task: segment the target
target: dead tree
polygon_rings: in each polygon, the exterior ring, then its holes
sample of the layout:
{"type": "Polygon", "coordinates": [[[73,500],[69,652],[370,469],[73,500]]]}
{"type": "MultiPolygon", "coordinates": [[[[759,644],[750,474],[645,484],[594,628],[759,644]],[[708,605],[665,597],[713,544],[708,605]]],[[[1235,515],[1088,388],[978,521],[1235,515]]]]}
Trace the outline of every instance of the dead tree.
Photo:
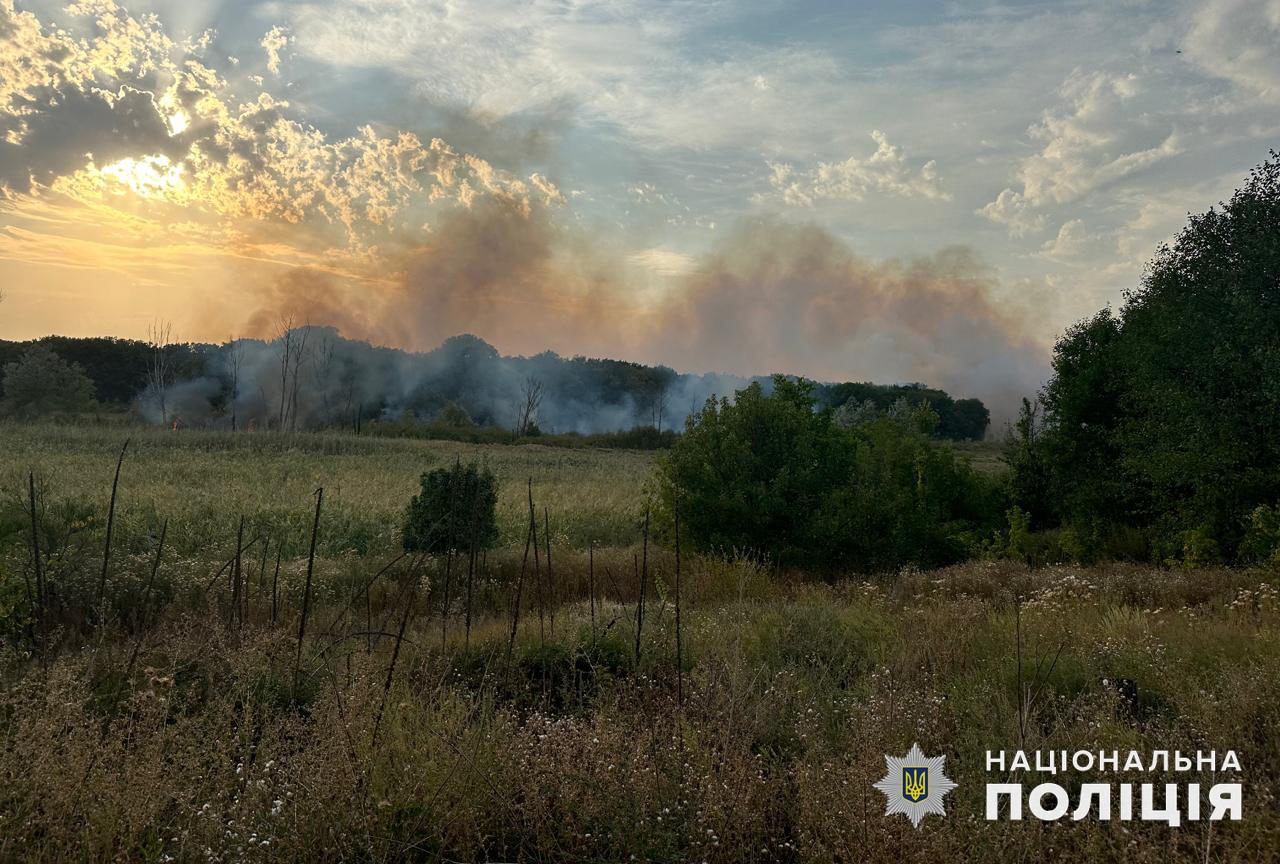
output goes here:
{"type": "Polygon", "coordinates": [[[281,318],[278,327],[277,340],[281,345],[280,368],[280,401],[278,421],[278,430],[282,432],[286,430],[296,431],[298,422],[298,396],[300,387],[301,371],[308,354],[308,342],[311,328],[309,323],[295,328],[293,316],[288,315],[281,318]]]}
{"type": "Polygon", "coordinates": [[[669,394],[668,383],[665,378],[654,382],[649,395],[650,424],[659,434],[662,430],[669,403],[669,394]]]}
{"type": "Polygon", "coordinates": [[[280,343],[280,399],[277,426],[278,431],[283,432],[285,428],[288,391],[288,381],[294,331],[293,317],[289,314],[281,317],[278,326],[278,333],[276,341],[280,343]]]}
{"type": "Polygon", "coordinates": [[[522,386],[520,399],[517,405],[517,422],[515,432],[518,437],[526,436],[536,428],[538,411],[544,395],[543,383],[534,377],[528,377],[522,386]]]}
{"type": "Polygon", "coordinates": [[[167,426],[169,422],[168,409],[168,392],[172,382],[172,324],[164,321],[156,321],[148,327],[148,340],[149,352],[146,376],[148,388],[153,394],[160,412],[162,425],[167,426]]]}
{"type": "Polygon", "coordinates": [[[243,343],[239,338],[231,337],[228,342],[224,352],[224,364],[230,385],[231,428],[234,433],[238,428],[238,405],[240,393],[240,378],[244,354],[243,343]]]}

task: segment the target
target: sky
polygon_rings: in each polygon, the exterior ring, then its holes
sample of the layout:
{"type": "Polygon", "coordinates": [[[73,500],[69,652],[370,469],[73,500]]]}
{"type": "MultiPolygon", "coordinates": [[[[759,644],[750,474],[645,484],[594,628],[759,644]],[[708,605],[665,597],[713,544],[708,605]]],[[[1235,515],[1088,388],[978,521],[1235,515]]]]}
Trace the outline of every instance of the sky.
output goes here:
{"type": "Polygon", "coordinates": [[[347,336],[422,350],[469,331],[509,353],[589,354],[743,375],[789,372],[830,380],[919,381],[1008,406],[1044,381],[1053,341],[1066,327],[1137,287],[1146,260],[1195,213],[1225,198],[1280,140],[1280,0],[838,3],[597,0],[312,0],[166,0],[0,1],[0,339],[51,334],[142,337],[161,320],[183,341],[271,335],[287,322],[337,325],[347,336]]]}

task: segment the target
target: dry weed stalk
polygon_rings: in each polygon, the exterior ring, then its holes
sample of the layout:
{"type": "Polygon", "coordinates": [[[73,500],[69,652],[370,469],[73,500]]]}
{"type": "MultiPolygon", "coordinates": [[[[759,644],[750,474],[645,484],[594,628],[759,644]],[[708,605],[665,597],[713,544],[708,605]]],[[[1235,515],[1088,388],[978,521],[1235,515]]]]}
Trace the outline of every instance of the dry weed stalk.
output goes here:
{"type": "Polygon", "coordinates": [[[103,610],[103,619],[105,624],[105,592],[108,575],[113,534],[115,509],[119,480],[123,462],[131,439],[126,439],[120,453],[115,470],[108,510],[102,569],[99,582],[98,599],[98,607],[103,610]]]}

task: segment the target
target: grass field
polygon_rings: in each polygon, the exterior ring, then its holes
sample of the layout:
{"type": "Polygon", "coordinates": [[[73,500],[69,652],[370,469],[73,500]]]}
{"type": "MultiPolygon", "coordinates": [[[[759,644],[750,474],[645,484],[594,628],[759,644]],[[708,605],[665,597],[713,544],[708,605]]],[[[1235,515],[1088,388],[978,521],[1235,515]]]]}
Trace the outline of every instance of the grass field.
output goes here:
{"type": "MultiPolygon", "coordinates": [[[[649,546],[646,615],[637,640],[639,530],[650,454],[330,437],[134,432],[122,474],[106,623],[51,613],[48,663],[17,636],[36,631],[20,600],[30,567],[22,520],[28,470],[37,472],[41,520],[80,519],[74,531],[46,530],[45,571],[57,605],[97,586],[111,476],[124,432],[112,429],[0,426],[0,476],[7,514],[0,552],[0,613],[5,625],[0,730],[0,860],[155,861],[894,861],[1280,861],[1280,607],[1274,570],[1170,570],[1116,565],[1036,569],[1001,560],[819,583],[800,572],[775,573],[747,560],[682,558],[683,646],[676,662],[673,549],[649,546]],[[983,818],[984,752],[996,750],[1236,750],[1244,772],[1244,820],[1169,826],[1139,821],[986,822],[983,818]],[[446,605],[441,562],[394,563],[397,519],[423,468],[478,455],[499,475],[502,545],[481,563],[470,626],[458,576],[446,605]],[[902,754],[913,744],[947,757],[947,774],[961,785],[916,833],[874,790],[887,753],[902,754]],[[271,560],[246,554],[244,605],[232,613],[226,563],[240,518],[286,543],[276,618],[272,621],[271,560]],[[554,576],[527,574],[515,644],[509,643],[530,476],[538,503],[551,511],[554,576]],[[308,635],[298,642],[313,492],[327,489],[308,635]],[[167,517],[173,541],[148,592],[156,528],[167,517]]],[[[1155,773],[1124,782],[1187,782],[1155,773]]],[[[1026,775],[1026,787],[1055,777],[1026,775]]]]}
{"type": "Polygon", "coordinates": [[[120,481],[118,517],[125,526],[169,518],[177,547],[191,553],[232,540],[241,514],[300,541],[307,530],[314,489],[325,487],[326,551],[338,553],[344,544],[365,553],[393,548],[402,513],[423,471],[460,459],[482,461],[500,481],[498,516],[503,545],[521,544],[527,516],[526,483],[531,479],[538,504],[551,507],[555,531],[571,545],[629,545],[637,540],[643,509],[641,492],[655,458],[652,452],[495,445],[313,434],[281,435],[106,428],[94,426],[0,426],[0,482],[7,491],[20,492],[33,469],[47,484],[51,497],[79,499],[105,514],[116,460],[126,437],[130,443],[120,481]]]}

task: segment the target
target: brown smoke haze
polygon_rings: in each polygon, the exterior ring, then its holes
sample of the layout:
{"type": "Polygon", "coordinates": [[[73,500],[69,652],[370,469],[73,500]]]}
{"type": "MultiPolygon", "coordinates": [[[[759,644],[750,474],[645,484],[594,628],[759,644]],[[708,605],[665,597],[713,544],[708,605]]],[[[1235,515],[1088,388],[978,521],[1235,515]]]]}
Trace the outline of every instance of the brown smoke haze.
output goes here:
{"type": "Polygon", "coordinates": [[[985,400],[998,422],[1010,415],[1019,398],[1034,392],[1047,374],[1047,348],[1018,335],[1024,328],[993,299],[999,286],[991,272],[968,248],[954,247],[910,260],[869,261],[820,226],[765,219],[742,222],[719,247],[656,299],[633,286],[621,257],[607,255],[576,230],[563,227],[547,208],[529,208],[498,198],[486,198],[439,221],[421,246],[403,251],[389,271],[393,288],[353,288],[322,272],[299,268],[276,282],[249,323],[251,334],[270,338],[281,319],[337,326],[346,336],[413,350],[430,350],[454,334],[473,333],[508,353],[532,354],[545,350],[665,364],[684,372],[723,372],[746,376],[782,372],[829,381],[920,382],[985,400]]]}

